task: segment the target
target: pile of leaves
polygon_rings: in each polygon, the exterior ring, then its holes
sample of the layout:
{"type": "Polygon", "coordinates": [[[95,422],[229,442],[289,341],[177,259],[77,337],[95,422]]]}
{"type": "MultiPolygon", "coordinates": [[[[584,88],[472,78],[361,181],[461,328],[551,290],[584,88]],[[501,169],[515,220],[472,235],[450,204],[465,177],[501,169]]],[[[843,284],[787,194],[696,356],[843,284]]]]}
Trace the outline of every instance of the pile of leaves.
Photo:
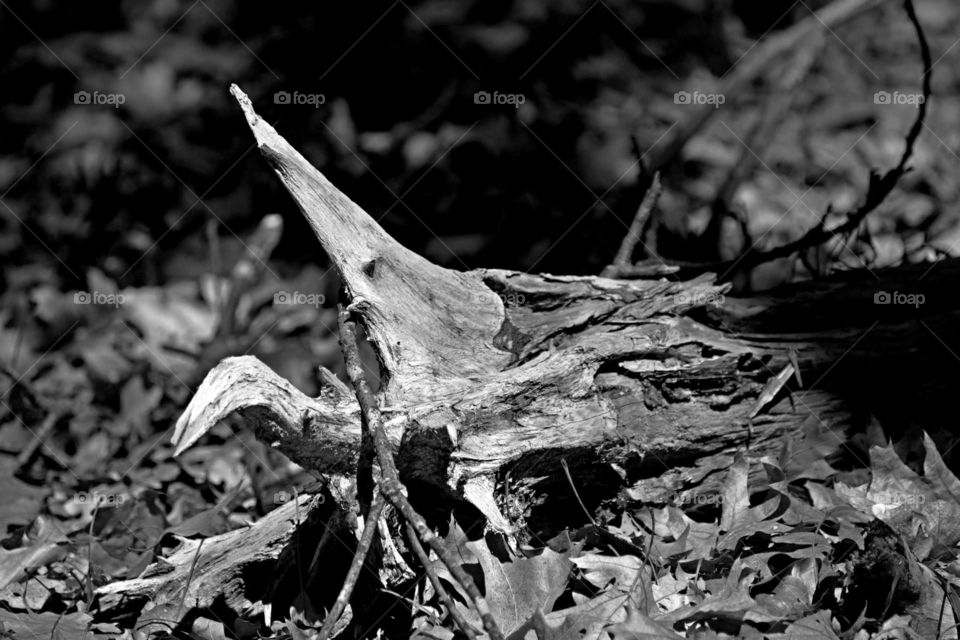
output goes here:
{"type": "MultiPolygon", "coordinates": [[[[840,468],[820,452],[835,450],[824,431],[810,425],[802,443],[785,442],[779,459],[751,459],[747,451],[730,468],[721,495],[689,495],[673,504],[647,504],[635,490],[626,487],[607,520],[518,546],[514,539],[492,531],[464,531],[452,520],[444,534],[465,568],[476,579],[504,633],[511,638],[638,638],[727,637],[786,638],[957,637],[960,523],[960,484],[926,435],[919,443],[923,464],[908,466],[901,459],[905,443],[893,447],[874,431],[860,443],[870,460],[840,468]]],[[[0,550],[0,629],[11,638],[158,638],[175,629],[178,638],[315,638],[322,615],[303,601],[288,611],[269,611],[269,595],[248,584],[247,600],[197,609],[189,603],[140,602],[133,617],[105,604],[103,586],[134,577],[162,574],[222,539],[229,546],[252,535],[251,524],[273,509],[286,509],[297,525],[310,519],[310,501],[293,500],[302,489],[312,496],[309,477],[253,439],[221,426],[206,444],[175,460],[160,424],[170,424],[187,391],[178,378],[189,376],[189,366],[176,360],[171,326],[183,345],[209,335],[215,313],[197,302],[200,294],[170,289],[116,292],[128,296],[120,319],[88,306],[79,331],[37,370],[7,381],[2,488],[0,522],[7,533],[0,550]],[[36,435],[20,417],[46,417],[51,430],[36,435]],[[150,306],[162,298],[165,314],[150,306]]],[[[385,559],[380,571],[390,608],[405,610],[400,620],[418,638],[455,638],[448,610],[397,533],[384,528],[385,559]]],[[[430,560],[458,608],[477,629],[482,628],[464,593],[439,560],[430,560]]],[[[275,581],[291,554],[277,549],[260,569],[275,581]]],[[[331,581],[330,567],[319,568],[319,578],[331,581]]],[[[204,579],[187,562],[192,582],[204,579]]]]}
{"type": "MultiPolygon", "coordinates": [[[[0,43],[7,51],[1,77],[15,95],[0,108],[6,128],[0,144],[0,251],[4,256],[0,327],[0,638],[310,638],[323,615],[295,597],[293,609],[270,611],[270,580],[292,566],[313,569],[335,596],[338,567],[313,567],[291,544],[270,548],[247,583],[266,582],[231,601],[204,605],[145,598],[134,612],[107,606],[104,588],[142,576],[162,576],[186,565],[188,582],[201,580],[189,563],[205,547],[233,544],[277,512],[301,527],[322,511],[314,479],[248,435],[221,424],[203,444],[175,460],[168,440],[174,423],[205,372],[224,356],[252,352],[310,395],[316,393],[315,367],[343,370],[333,332],[334,278],[312,264],[313,240],[297,225],[283,242],[284,266],[274,261],[242,290],[226,269],[248,253],[236,230],[255,227],[261,209],[284,201],[250,148],[242,122],[222,88],[230,81],[244,82],[261,100],[279,90],[316,90],[329,98],[321,109],[273,109],[279,127],[307,143],[309,156],[407,245],[446,266],[498,266],[593,273],[606,263],[636,206],[640,183],[634,144],[651,148],[676,119],[674,92],[708,87],[692,70],[733,62],[716,58],[713,27],[666,40],[667,25],[690,25],[708,2],[678,3],[672,17],[617,0],[590,9],[563,2],[547,12],[531,1],[493,9],[432,0],[383,7],[384,20],[354,56],[339,57],[371,23],[366,12],[340,7],[319,26],[303,8],[153,1],[145,13],[132,3],[106,3],[101,8],[16,7],[24,25],[42,24],[39,40],[26,28],[0,43]],[[526,91],[521,108],[483,109],[472,96],[485,89],[526,91]],[[121,91],[125,106],[98,109],[76,103],[75,91],[121,91]],[[330,74],[324,81],[269,71],[300,68],[305,50],[330,74]],[[529,87],[503,80],[529,66],[529,87]],[[308,299],[304,305],[276,299],[278,290],[308,299]],[[158,44],[144,53],[143,33],[153,34],[158,44]],[[638,55],[637,36],[653,46],[638,55]],[[464,58],[447,57],[446,42],[464,58]],[[343,44],[315,51],[316,42],[343,44]]],[[[627,489],[604,521],[521,546],[499,534],[448,524],[445,533],[510,638],[782,637],[786,638],[957,637],[960,521],[960,485],[928,438],[919,438],[920,463],[874,434],[861,442],[859,465],[824,459],[813,429],[804,444],[786,444],[780,460],[739,458],[721,495],[684,495],[673,504],[646,504],[642,493],[627,489]]],[[[661,205],[660,238],[662,253],[680,259],[726,258],[755,241],[776,245],[799,236],[818,216],[863,194],[866,166],[887,166],[898,154],[912,106],[877,108],[873,92],[918,85],[912,36],[895,7],[860,30],[827,40],[824,61],[868,50],[868,65],[822,63],[735,193],[746,215],[714,237],[705,234],[718,187],[744,157],[741,139],[769,95],[730,96],[740,103],[688,145],[661,205]]],[[[836,267],[884,266],[924,260],[958,248],[954,80],[942,63],[935,110],[917,147],[912,172],[854,242],[804,267],[751,280],[757,289],[836,267]]],[[[357,632],[453,639],[451,615],[396,532],[385,528],[383,588],[371,599],[392,613],[357,632]]],[[[920,6],[938,57],[953,49],[956,5],[941,0],[920,6]]],[[[435,568],[469,623],[481,628],[455,581],[438,562],[435,568]]],[[[758,35],[778,25],[771,19],[748,25],[758,35]]],[[[287,203],[288,223],[303,224],[287,203]]]]}
{"type": "MultiPolygon", "coordinates": [[[[251,278],[252,261],[240,260],[229,275],[158,287],[122,288],[98,271],[87,273],[92,291],[61,292],[51,285],[35,284],[30,290],[31,314],[11,303],[1,346],[11,365],[4,367],[0,427],[0,532],[0,624],[11,637],[162,637],[170,631],[192,638],[312,637],[323,614],[309,599],[281,598],[291,609],[270,609],[290,571],[332,599],[341,575],[335,566],[314,566],[306,533],[312,526],[318,540],[333,516],[312,478],[246,433],[221,424],[203,444],[174,459],[168,435],[199,377],[225,353],[246,350],[287,366],[282,372],[311,394],[309,370],[317,361],[337,370],[333,309],[316,287],[323,275],[306,269],[296,280],[278,278],[263,264],[251,278]],[[193,566],[202,548],[246,548],[259,559],[241,577],[242,593],[202,605],[148,591],[132,610],[109,599],[123,581],[183,574],[186,585],[221,579],[193,566]],[[299,532],[296,539],[264,540],[255,533],[267,514],[287,518],[299,532]],[[298,293],[296,305],[276,291],[298,293]]],[[[891,633],[956,638],[960,485],[928,437],[889,445],[877,427],[847,445],[847,459],[826,459],[837,443],[811,424],[803,442],[785,442],[779,459],[752,459],[747,451],[732,465],[721,495],[680,494],[672,504],[646,502],[642,490],[627,487],[598,523],[520,545],[512,538],[450,522],[445,535],[483,591],[505,633],[511,638],[652,637],[705,634],[764,637],[866,638],[891,633]]],[[[369,593],[383,621],[355,612],[355,625],[383,625],[391,636],[454,637],[449,610],[424,578],[424,569],[396,532],[384,527],[382,573],[369,593]]],[[[267,256],[279,233],[271,217],[245,242],[267,256]]],[[[458,609],[479,628],[455,580],[432,558],[458,609]]]]}
{"type": "MultiPolygon", "coordinates": [[[[170,439],[172,427],[205,371],[228,351],[260,353],[308,391],[315,391],[308,374],[313,363],[336,350],[336,339],[324,325],[334,311],[320,303],[323,294],[312,294],[311,304],[274,304],[276,290],[306,290],[302,284],[265,277],[244,293],[241,309],[232,308],[229,332],[225,329],[223,297],[232,284],[225,278],[159,287],[122,288],[94,269],[86,277],[93,286],[87,291],[61,292],[46,284],[31,288],[32,314],[13,304],[6,308],[11,327],[0,334],[0,347],[9,364],[0,369],[0,485],[5,499],[0,504],[0,626],[45,637],[54,629],[65,638],[84,637],[69,630],[87,626],[96,588],[141,574],[148,565],[187,538],[206,537],[247,526],[268,511],[291,500],[312,478],[248,434],[237,437],[226,423],[208,443],[175,460],[170,439]]],[[[314,284],[323,279],[309,268],[301,274],[314,284]]]]}
{"type": "MultiPolygon", "coordinates": [[[[700,501],[699,507],[630,505],[613,525],[594,525],[553,538],[544,549],[494,555],[502,546],[483,540],[470,541],[453,525],[447,539],[458,548],[463,563],[482,575],[488,601],[509,638],[652,638],[707,637],[787,638],[956,637],[958,570],[956,544],[960,538],[960,482],[945,466],[929,438],[922,476],[903,464],[891,445],[872,447],[870,474],[836,472],[823,458],[799,470],[786,445],[781,460],[759,459],[765,478],[750,483],[748,457],[739,457],[729,473],[722,495],[700,501]],[[847,485],[858,476],[870,478],[865,484],[847,485]]],[[[416,627],[421,638],[453,638],[440,608],[421,608],[431,600],[428,587],[417,605],[416,627]]]]}

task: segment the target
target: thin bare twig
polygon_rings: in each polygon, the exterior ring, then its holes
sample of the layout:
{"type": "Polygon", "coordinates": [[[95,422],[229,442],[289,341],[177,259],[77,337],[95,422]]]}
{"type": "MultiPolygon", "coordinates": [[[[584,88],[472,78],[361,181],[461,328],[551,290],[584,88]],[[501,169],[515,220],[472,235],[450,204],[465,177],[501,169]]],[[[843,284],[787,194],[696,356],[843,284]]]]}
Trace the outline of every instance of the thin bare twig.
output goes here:
{"type": "MultiPolygon", "coordinates": [[[[849,213],[845,221],[831,228],[827,228],[824,219],[799,239],[769,250],[761,250],[752,247],[733,260],[703,263],[670,261],[670,265],[676,268],[678,277],[687,278],[699,273],[711,272],[721,274],[720,279],[724,279],[735,269],[748,269],[822,245],[834,237],[844,235],[857,229],[869,213],[876,209],[891,193],[902,176],[909,170],[907,164],[912,155],[916,141],[922,131],[926,116],[931,90],[932,60],[927,40],[915,12],[912,0],[905,0],[904,7],[917,33],[923,65],[922,93],[923,99],[918,106],[917,115],[905,139],[905,148],[896,166],[882,175],[871,172],[868,189],[863,203],[854,211],[849,213]]],[[[646,266],[645,262],[636,266],[646,266]]]]}
{"type": "Polygon", "coordinates": [[[198,544],[190,569],[181,599],[179,603],[175,617],[178,620],[182,619],[182,614],[189,588],[195,573],[204,541],[206,540],[202,537],[198,544]]]}
{"type": "Polygon", "coordinates": [[[824,28],[812,35],[793,55],[775,81],[772,96],[763,104],[761,114],[744,138],[744,142],[741,146],[738,158],[732,163],[720,185],[714,210],[721,207],[731,211],[736,190],[757,167],[766,151],[776,139],[776,132],[786,120],[785,116],[799,94],[795,87],[807,76],[823,48],[825,41],[824,28]]]}
{"type": "Polygon", "coordinates": [[[33,434],[34,438],[22,450],[17,457],[16,462],[16,468],[21,471],[27,466],[37,451],[45,442],[53,432],[55,426],[64,415],[62,411],[55,410],[48,413],[37,432],[33,434]]]}
{"type": "Polygon", "coordinates": [[[341,306],[339,325],[347,373],[354,387],[361,410],[373,433],[376,452],[381,471],[380,491],[414,529],[421,540],[434,551],[453,576],[464,588],[481,618],[486,632],[492,640],[502,640],[504,637],[483,596],[473,580],[458,563],[455,555],[427,524],[425,520],[412,506],[405,496],[377,403],[364,374],[357,341],[354,321],[348,312],[341,306]]]}
{"type": "Polygon", "coordinates": [[[467,621],[440,581],[439,577],[417,537],[416,532],[408,522],[406,526],[408,538],[411,547],[424,569],[428,578],[433,585],[442,604],[446,606],[455,623],[470,639],[477,638],[478,633],[467,621]]]}
{"type": "Polygon", "coordinates": [[[296,487],[293,487],[293,494],[295,517],[295,532],[299,532],[298,538],[295,542],[294,547],[297,559],[297,567],[296,571],[300,590],[300,595],[306,597],[306,591],[304,581],[304,574],[302,570],[303,564],[301,553],[303,533],[301,527],[300,506],[298,493],[296,487]]]}
{"type": "Polygon", "coordinates": [[[372,545],[378,529],[378,524],[385,502],[381,493],[377,493],[374,497],[367,516],[364,521],[364,529],[362,535],[343,584],[335,602],[325,618],[318,636],[318,640],[327,640],[333,632],[335,625],[340,618],[349,601],[366,558],[372,545]]]}
{"type": "MultiPolygon", "coordinates": [[[[91,570],[94,566],[93,555],[94,529],[100,505],[99,501],[95,499],[94,504],[94,509],[89,526],[88,535],[88,544],[87,548],[88,554],[88,568],[85,581],[87,601],[87,606],[92,606],[94,597],[93,579],[91,570]]],[[[26,597],[26,588],[24,591],[24,597],[26,597]]]]}
{"type": "Polygon", "coordinates": [[[919,103],[915,120],[906,137],[905,148],[897,165],[881,176],[871,171],[868,190],[864,201],[856,210],[849,214],[844,222],[830,229],[821,224],[816,226],[799,239],[767,251],[750,250],[734,261],[732,265],[744,268],[753,267],[780,258],[787,257],[805,249],[820,245],[834,237],[846,234],[856,229],[866,217],[887,198],[901,178],[908,171],[907,164],[912,155],[916,141],[921,133],[926,116],[928,103],[931,93],[932,60],[928,44],[922,27],[916,15],[912,0],[905,0],[904,8],[917,34],[923,66],[922,88],[923,100],[919,103]]]}
{"type": "MultiPolygon", "coordinates": [[[[360,511],[364,516],[368,515],[373,496],[375,484],[373,473],[373,465],[376,454],[374,440],[366,414],[361,413],[361,438],[356,477],[357,483],[357,497],[360,511]]],[[[347,294],[345,289],[341,287],[339,294],[339,301],[340,307],[338,321],[341,328],[339,339],[342,353],[346,354],[348,349],[357,344],[354,336],[345,334],[342,329],[343,324],[349,319],[349,312],[344,309],[347,299],[347,294]]],[[[358,375],[365,376],[362,366],[358,375]]]]}
{"type": "Polygon", "coordinates": [[[565,458],[561,458],[560,462],[569,484],[578,503],[590,523],[595,528],[599,528],[595,520],[583,502],[575,485],[567,463],[565,458]]]}
{"type": "Polygon", "coordinates": [[[642,236],[653,209],[662,191],[659,171],[653,175],[652,181],[645,194],[628,231],[623,239],[612,264],[605,269],[602,275],[606,277],[616,277],[608,274],[624,267],[630,267],[633,263],[632,257],[636,246],[642,236]]]}
{"type": "Polygon", "coordinates": [[[632,279],[659,278],[674,275],[680,272],[682,267],[680,265],[667,263],[658,258],[654,258],[641,261],[632,265],[617,267],[610,265],[603,270],[602,277],[618,279],[632,279]]]}

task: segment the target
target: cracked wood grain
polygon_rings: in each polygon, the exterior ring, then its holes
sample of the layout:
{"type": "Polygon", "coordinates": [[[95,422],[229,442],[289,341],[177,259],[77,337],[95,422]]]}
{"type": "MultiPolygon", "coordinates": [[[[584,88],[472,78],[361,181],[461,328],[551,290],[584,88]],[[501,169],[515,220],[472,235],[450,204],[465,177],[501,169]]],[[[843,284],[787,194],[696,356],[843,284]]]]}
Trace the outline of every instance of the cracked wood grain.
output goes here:
{"type": "MultiPolygon", "coordinates": [[[[883,277],[893,286],[925,293],[929,304],[919,310],[875,306],[876,279],[866,274],[845,274],[817,283],[801,284],[775,295],[733,300],[708,274],[685,282],[519,273],[492,269],[456,272],[432,264],[398,244],[371,217],[332,184],[255,113],[247,96],[233,87],[260,148],[302,210],[347,286],[357,315],[381,359],[383,383],[378,399],[391,447],[412,446],[411,431],[433,431],[449,445],[443,481],[460,491],[472,478],[557,473],[559,457],[574,451],[588,452],[627,471],[628,481],[642,480],[653,496],[703,489],[705,460],[721,465],[746,444],[750,430],[752,455],[776,454],[784,438],[799,438],[804,423],[813,416],[825,430],[855,429],[864,419],[857,401],[874,390],[891,397],[907,389],[911,402],[925,405],[932,420],[949,411],[935,395],[957,380],[957,370],[944,377],[932,372],[918,344],[948,361],[950,349],[958,353],[958,312],[950,284],[960,272],[955,260],[942,263],[922,280],[916,267],[891,271],[883,277]],[[795,359],[809,388],[773,397],[761,415],[750,416],[768,381],[795,359]]],[[[175,438],[180,452],[234,410],[249,420],[259,437],[319,474],[352,475],[359,452],[360,416],[355,399],[333,384],[318,399],[305,396],[253,357],[226,359],[210,373],[178,423],[175,438]]]]}

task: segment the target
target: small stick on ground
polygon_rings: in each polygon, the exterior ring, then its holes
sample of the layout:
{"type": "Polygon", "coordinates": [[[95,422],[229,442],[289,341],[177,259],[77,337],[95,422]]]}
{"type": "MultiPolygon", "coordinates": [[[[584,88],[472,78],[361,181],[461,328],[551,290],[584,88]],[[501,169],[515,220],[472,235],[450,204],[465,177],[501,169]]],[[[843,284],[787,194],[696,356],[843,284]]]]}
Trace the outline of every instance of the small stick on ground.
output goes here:
{"type": "Polygon", "coordinates": [[[336,624],[346,607],[351,597],[365,560],[369,552],[378,529],[378,524],[385,502],[381,493],[377,493],[374,497],[364,524],[364,530],[345,579],[337,598],[333,606],[325,618],[318,636],[318,640],[327,640],[332,633],[336,624]]]}
{"type": "Polygon", "coordinates": [[[51,411],[46,417],[37,432],[32,432],[34,439],[28,443],[18,455],[16,461],[16,468],[21,471],[27,466],[37,451],[46,441],[52,433],[55,426],[63,415],[61,411],[51,411]]]}
{"type": "Polygon", "coordinates": [[[190,569],[190,571],[183,589],[183,593],[179,603],[175,617],[175,619],[180,620],[186,602],[186,598],[195,573],[204,541],[202,537],[198,544],[190,569]]]}
{"type": "Polygon", "coordinates": [[[829,229],[821,222],[798,239],[766,251],[757,250],[753,247],[732,262],[731,266],[721,276],[721,280],[733,267],[750,268],[780,258],[787,257],[809,248],[821,245],[832,238],[855,231],[869,214],[881,204],[894,189],[902,176],[909,170],[907,165],[913,153],[915,144],[923,128],[931,92],[932,57],[922,26],[918,20],[912,0],[905,0],[904,8],[917,36],[923,65],[922,86],[923,100],[919,103],[914,121],[906,136],[904,149],[897,165],[882,175],[871,173],[869,187],[863,203],[854,211],[849,213],[845,221],[829,229]]]}
{"type": "Polygon", "coordinates": [[[602,277],[618,277],[618,273],[625,268],[629,270],[633,263],[632,258],[636,245],[640,240],[652,212],[662,191],[659,172],[656,172],[650,185],[645,194],[628,231],[623,239],[612,264],[607,267],[602,273],[602,277]]]}
{"type": "Polygon", "coordinates": [[[729,167],[718,191],[717,202],[714,206],[715,212],[719,205],[730,212],[734,205],[733,199],[737,189],[756,169],[775,140],[777,132],[786,120],[787,115],[798,95],[797,87],[808,74],[822,51],[825,41],[825,28],[816,32],[798,48],[774,82],[770,97],[762,104],[760,116],[744,138],[737,160],[729,167]]]}
{"type": "MultiPolygon", "coordinates": [[[[738,257],[731,260],[706,263],[698,263],[671,261],[670,265],[676,268],[679,278],[689,278],[695,275],[709,272],[719,274],[719,281],[725,281],[734,269],[747,270],[771,261],[792,256],[809,249],[823,245],[835,237],[841,237],[856,231],[868,215],[883,203],[909,169],[907,165],[913,153],[915,144],[923,129],[931,93],[931,79],[933,64],[929,46],[911,0],[905,0],[904,8],[917,36],[923,65],[922,84],[923,99],[918,105],[914,122],[905,137],[905,147],[896,166],[881,175],[871,171],[867,192],[863,202],[853,211],[848,213],[845,220],[830,228],[826,227],[826,215],[817,224],[798,239],[764,251],[753,245],[738,257]]],[[[646,262],[636,266],[645,266],[650,263],[646,262]]]]}
{"type": "Polygon", "coordinates": [[[583,502],[575,485],[567,463],[565,458],[561,458],[560,462],[574,496],[585,515],[590,523],[594,528],[598,528],[596,521],[588,510],[583,502]]]}
{"type": "Polygon", "coordinates": [[[414,509],[405,495],[393,457],[391,446],[385,432],[379,408],[364,374],[356,336],[355,323],[349,314],[341,307],[339,326],[347,373],[354,387],[363,416],[373,433],[376,452],[381,470],[380,492],[394,506],[416,532],[420,539],[434,551],[453,576],[464,588],[482,619],[485,630],[492,640],[503,640],[504,637],[491,613],[486,601],[473,580],[458,563],[455,555],[428,525],[423,517],[414,509]]]}
{"type": "MultiPolygon", "coordinates": [[[[358,460],[356,477],[357,483],[357,498],[361,514],[367,518],[375,489],[373,467],[376,454],[375,450],[374,437],[365,413],[361,413],[361,431],[360,452],[358,460]]],[[[339,306],[338,323],[341,328],[339,338],[342,353],[347,353],[347,349],[356,344],[355,339],[343,332],[342,327],[349,318],[349,313],[344,307],[347,300],[347,293],[342,286],[339,293],[339,306]]],[[[364,376],[364,371],[361,365],[360,375],[364,376]]]]}
{"type": "Polygon", "coordinates": [[[446,606],[455,623],[471,640],[478,636],[477,632],[467,621],[445,589],[420,542],[413,528],[408,522],[406,526],[410,546],[421,563],[428,578],[433,585],[442,604],[446,606]]]}

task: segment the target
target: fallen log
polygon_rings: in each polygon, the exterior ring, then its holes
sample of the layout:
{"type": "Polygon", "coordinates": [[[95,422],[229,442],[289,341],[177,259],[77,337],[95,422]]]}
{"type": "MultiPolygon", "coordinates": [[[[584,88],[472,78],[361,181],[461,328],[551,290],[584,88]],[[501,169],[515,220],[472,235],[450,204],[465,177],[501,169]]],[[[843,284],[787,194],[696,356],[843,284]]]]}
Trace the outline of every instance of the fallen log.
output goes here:
{"type": "MultiPolygon", "coordinates": [[[[247,96],[233,89],[261,150],[300,207],[339,274],[381,366],[380,409],[404,479],[443,488],[475,505],[495,529],[515,530],[540,500],[531,498],[527,509],[504,517],[506,488],[547,495],[562,484],[561,458],[568,458],[575,478],[591,507],[630,484],[650,500],[661,502],[717,490],[719,474],[745,446],[752,456],[777,455],[785,439],[798,441],[811,422],[840,448],[844,432],[865,427],[872,415],[896,431],[913,411],[933,427],[948,424],[950,390],[960,373],[959,305],[950,292],[960,264],[954,260],[873,273],[867,270],[791,287],[772,295],[734,300],[709,274],[690,280],[617,280],[599,277],[538,275],[491,269],[458,272],[442,268],[401,246],[256,114],[247,96]],[[794,363],[806,387],[791,382],[757,406],[767,384],[794,363]]],[[[326,370],[322,395],[310,399],[253,357],[227,358],[210,372],[177,424],[174,440],[179,454],[227,415],[239,411],[262,439],[319,475],[353,476],[360,449],[360,413],[355,397],[326,370]]]]}
{"type": "Polygon", "coordinates": [[[296,553],[297,546],[308,546],[311,553],[321,537],[317,529],[334,530],[341,534],[340,539],[349,540],[349,531],[330,510],[323,507],[324,496],[299,495],[250,526],[200,540],[181,538],[177,547],[164,557],[149,565],[138,578],[105,584],[97,590],[97,614],[115,620],[128,616],[137,622],[137,629],[145,634],[155,630],[168,631],[178,626],[187,612],[204,611],[221,606],[245,616],[269,615],[269,608],[275,599],[284,604],[292,599],[291,595],[277,593],[284,590],[291,591],[308,580],[307,566],[296,566],[301,554],[296,553]]]}

